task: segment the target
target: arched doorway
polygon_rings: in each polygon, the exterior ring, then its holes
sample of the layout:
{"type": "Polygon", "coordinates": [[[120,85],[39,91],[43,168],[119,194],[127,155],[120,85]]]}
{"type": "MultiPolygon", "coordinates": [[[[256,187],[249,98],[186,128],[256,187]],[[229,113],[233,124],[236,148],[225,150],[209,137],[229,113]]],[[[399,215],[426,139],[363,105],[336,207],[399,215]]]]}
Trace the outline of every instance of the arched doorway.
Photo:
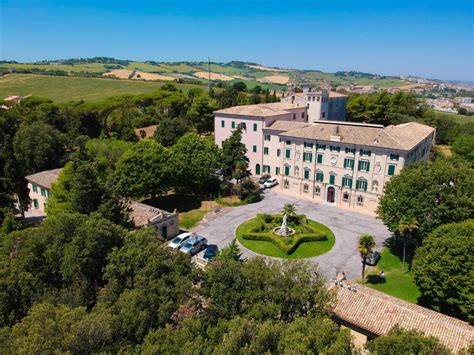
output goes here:
{"type": "Polygon", "coordinates": [[[167,239],[168,235],[167,230],[167,226],[162,226],[161,231],[161,236],[163,239],[167,239]]]}
{"type": "Polygon", "coordinates": [[[328,187],[327,192],[327,202],[332,203],[336,202],[335,201],[335,188],[331,186],[332,187],[328,187]]]}
{"type": "Polygon", "coordinates": [[[255,170],[255,174],[258,175],[260,175],[260,164],[256,164],[255,170]]]}

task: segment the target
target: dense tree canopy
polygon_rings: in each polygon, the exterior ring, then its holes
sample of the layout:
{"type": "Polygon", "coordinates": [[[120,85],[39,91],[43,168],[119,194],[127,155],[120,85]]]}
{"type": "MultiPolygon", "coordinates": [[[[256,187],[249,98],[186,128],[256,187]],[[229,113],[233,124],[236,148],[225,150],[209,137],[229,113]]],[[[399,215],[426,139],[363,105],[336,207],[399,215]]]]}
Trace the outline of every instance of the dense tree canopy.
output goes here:
{"type": "Polygon", "coordinates": [[[463,222],[444,225],[436,229],[424,239],[423,246],[417,249],[413,263],[413,268],[416,283],[420,289],[422,296],[422,303],[441,312],[457,317],[469,320],[470,323],[474,323],[474,279],[470,276],[474,275],[474,220],[471,219],[463,222]]]}
{"type": "Polygon", "coordinates": [[[367,347],[370,352],[376,355],[388,355],[411,354],[449,354],[450,352],[441,344],[440,344],[438,339],[434,337],[426,337],[421,333],[412,330],[408,331],[398,327],[393,327],[386,336],[379,337],[373,340],[368,342],[367,347]]]}
{"type": "Polygon", "coordinates": [[[384,195],[380,198],[377,214],[392,232],[398,235],[400,222],[405,217],[410,217],[418,220],[418,228],[412,236],[421,240],[429,233],[443,224],[460,221],[474,217],[474,174],[471,165],[462,159],[450,158],[440,158],[432,162],[420,162],[412,164],[404,168],[399,175],[393,177],[386,185],[384,189],[384,195]]]}

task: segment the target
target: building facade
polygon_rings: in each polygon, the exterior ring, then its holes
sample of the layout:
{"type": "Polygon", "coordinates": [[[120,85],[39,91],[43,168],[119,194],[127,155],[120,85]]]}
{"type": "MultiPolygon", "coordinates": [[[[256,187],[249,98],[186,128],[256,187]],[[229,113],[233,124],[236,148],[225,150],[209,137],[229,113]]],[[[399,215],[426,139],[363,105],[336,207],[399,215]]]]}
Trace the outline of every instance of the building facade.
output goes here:
{"type": "Polygon", "coordinates": [[[319,203],[325,203],[366,213],[374,213],[385,184],[407,164],[414,161],[428,159],[435,132],[434,128],[414,122],[393,126],[384,127],[380,125],[328,121],[320,120],[316,124],[303,119],[304,115],[300,115],[300,119],[286,119],[279,120],[280,116],[273,116],[270,120],[252,116],[252,112],[241,106],[232,108],[233,116],[226,116],[217,111],[215,116],[216,134],[216,144],[221,145],[223,140],[232,134],[232,124],[225,131],[221,129],[233,121],[235,130],[238,124],[247,128],[242,135],[242,141],[247,147],[252,174],[257,176],[267,173],[278,178],[279,184],[275,190],[315,201],[319,203]],[[248,126],[259,119],[261,123],[257,130],[248,131],[248,126]],[[236,114],[241,107],[241,115],[236,114]]]}
{"type": "Polygon", "coordinates": [[[323,120],[336,121],[346,121],[346,112],[347,96],[342,94],[324,89],[317,90],[310,88],[305,88],[302,93],[297,93],[291,92],[285,97],[281,99],[282,102],[289,103],[295,103],[299,105],[307,107],[307,112],[308,122],[315,122],[323,120]]]}
{"type": "Polygon", "coordinates": [[[51,187],[53,183],[57,180],[60,173],[62,169],[54,169],[45,171],[44,171],[27,176],[25,178],[28,182],[29,196],[31,201],[31,205],[29,210],[33,210],[39,214],[44,214],[48,198],[51,196],[51,187]]]}

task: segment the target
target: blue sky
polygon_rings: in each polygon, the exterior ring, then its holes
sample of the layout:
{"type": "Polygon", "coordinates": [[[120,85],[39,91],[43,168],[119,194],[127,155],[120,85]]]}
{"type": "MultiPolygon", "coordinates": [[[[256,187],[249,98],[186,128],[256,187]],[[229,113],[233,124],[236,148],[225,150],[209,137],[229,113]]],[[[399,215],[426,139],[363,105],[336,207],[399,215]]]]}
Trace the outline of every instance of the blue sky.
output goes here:
{"type": "Polygon", "coordinates": [[[418,75],[431,78],[469,80],[474,80],[474,41],[473,37],[474,7],[472,0],[418,1],[367,0],[257,1],[158,1],[88,0],[84,1],[26,0],[0,0],[0,58],[4,60],[31,61],[45,59],[103,56],[139,60],[174,61],[206,60],[209,55],[212,61],[223,62],[234,60],[250,61],[275,66],[328,71],[354,70],[391,75],[418,75]]]}

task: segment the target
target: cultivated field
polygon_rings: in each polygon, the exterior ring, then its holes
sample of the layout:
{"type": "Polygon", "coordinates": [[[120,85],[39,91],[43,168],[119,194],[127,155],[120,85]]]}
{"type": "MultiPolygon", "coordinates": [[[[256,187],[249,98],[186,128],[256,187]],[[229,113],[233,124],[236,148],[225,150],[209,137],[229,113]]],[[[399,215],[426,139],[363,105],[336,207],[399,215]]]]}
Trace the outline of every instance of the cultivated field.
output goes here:
{"type": "Polygon", "coordinates": [[[287,72],[287,70],[274,68],[264,66],[260,65],[247,65],[248,67],[253,69],[265,71],[272,72],[287,72]]]}
{"type": "Polygon", "coordinates": [[[158,74],[142,72],[137,70],[133,75],[133,70],[117,69],[103,74],[103,76],[111,76],[122,79],[144,80],[149,81],[172,81],[176,79],[174,77],[166,76],[158,74]]]}
{"type": "MultiPolygon", "coordinates": [[[[152,92],[164,85],[164,82],[147,82],[136,80],[124,80],[101,78],[72,77],[41,75],[26,74],[11,74],[0,77],[0,99],[12,95],[20,95],[22,96],[31,95],[47,97],[59,102],[79,100],[90,101],[95,101],[107,98],[113,96],[128,94],[138,94],[152,92]]],[[[198,88],[206,90],[206,86],[202,85],[175,83],[176,87],[184,91],[194,88],[198,88]]]]}
{"type": "Polygon", "coordinates": [[[258,81],[266,83],[285,84],[289,82],[289,78],[288,76],[278,75],[273,75],[271,76],[266,76],[259,79],[258,80],[258,81]]]}
{"type": "MultiPolygon", "coordinates": [[[[216,80],[227,81],[234,80],[234,78],[226,75],[212,72],[210,74],[211,80],[216,80]]],[[[199,78],[204,79],[208,79],[209,77],[209,73],[207,72],[202,72],[204,71],[200,72],[193,73],[193,75],[199,78]]]]}

